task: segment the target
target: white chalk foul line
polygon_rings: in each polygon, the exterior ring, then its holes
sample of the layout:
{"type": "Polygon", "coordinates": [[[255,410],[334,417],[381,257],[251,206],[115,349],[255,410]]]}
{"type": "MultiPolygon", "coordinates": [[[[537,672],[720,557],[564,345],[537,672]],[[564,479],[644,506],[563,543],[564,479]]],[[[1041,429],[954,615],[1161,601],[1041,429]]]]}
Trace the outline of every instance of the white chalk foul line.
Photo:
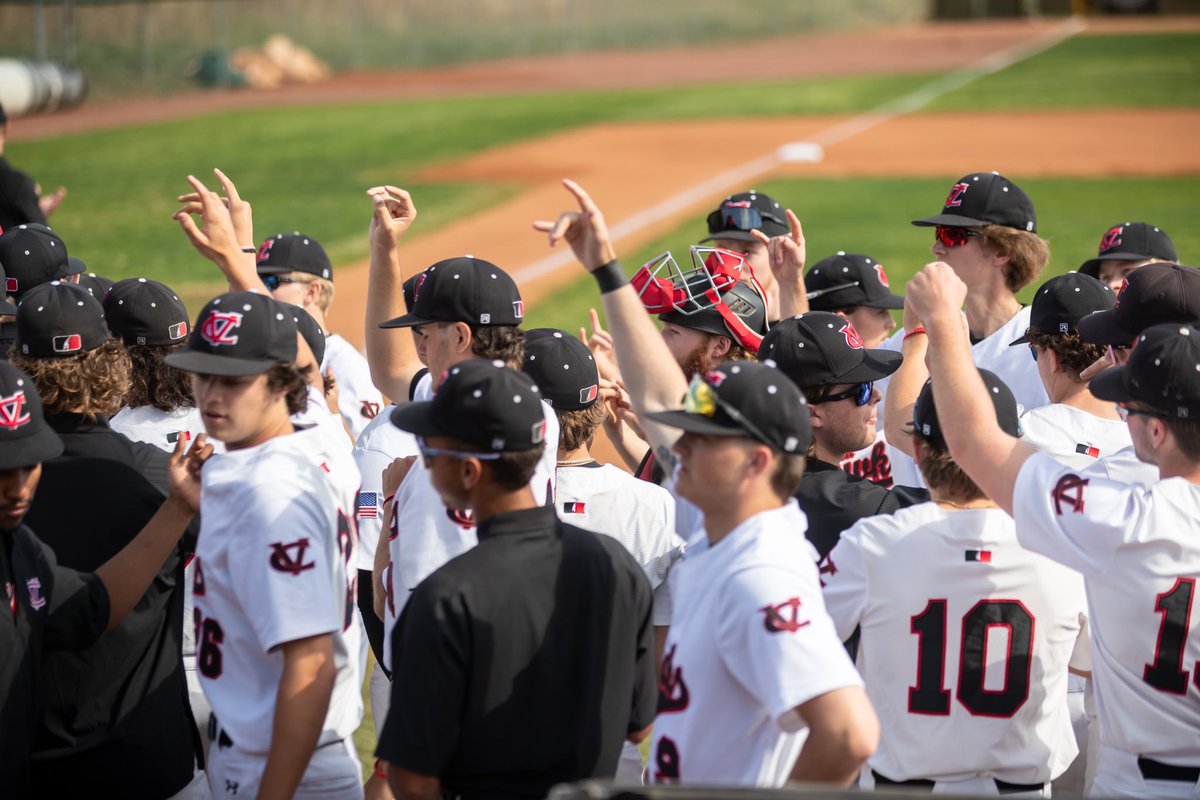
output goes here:
{"type": "MultiPolygon", "coordinates": [[[[902,96],[821,131],[805,141],[824,149],[886,122],[925,107],[934,100],[979,78],[999,71],[1050,48],[1085,29],[1085,23],[1071,16],[1041,35],[988,55],[979,60],[933,80],[902,96]]],[[[691,206],[705,198],[724,193],[729,187],[743,185],[772,171],[780,165],[781,160],[777,151],[715,175],[617,223],[609,229],[615,243],[691,206]]],[[[516,271],[513,276],[518,285],[545,276],[574,261],[570,249],[562,249],[516,271]]]]}

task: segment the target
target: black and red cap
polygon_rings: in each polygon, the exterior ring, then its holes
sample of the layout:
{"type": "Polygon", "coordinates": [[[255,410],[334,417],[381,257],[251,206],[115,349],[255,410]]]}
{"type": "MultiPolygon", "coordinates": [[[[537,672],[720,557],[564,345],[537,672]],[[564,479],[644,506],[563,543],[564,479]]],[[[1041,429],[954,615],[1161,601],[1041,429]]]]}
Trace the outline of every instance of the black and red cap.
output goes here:
{"type": "Polygon", "coordinates": [[[523,371],[532,378],[544,398],[554,409],[564,411],[585,409],[594,405],[599,397],[599,378],[596,364],[589,348],[577,338],[561,330],[549,328],[540,328],[527,331],[525,339],[525,359],[523,371]]]}
{"type": "Polygon", "coordinates": [[[928,227],[978,227],[993,224],[1036,233],[1036,217],[1031,200],[1021,188],[996,172],[980,172],[969,174],[961,178],[951,187],[940,214],[913,221],[912,225],[928,227]]]}
{"type": "Polygon", "coordinates": [[[856,306],[891,309],[903,309],[904,297],[893,293],[883,265],[869,256],[840,251],[816,263],[803,278],[811,310],[831,311],[856,306]]]}
{"type": "Polygon", "coordinates": [[[805,397],[795,383],[779,370],[766,364],[754,362],[727,362],[705,373],[697,374],[690,383],[683,409],[649,413],[649,418],[662,424],[696,434],[752,438],[782,453],[805,454],[812,440],[811,420],[805,397]]]}
{"type": "MultiPolygon", "coordinates": [[[[997,422],[1003,431],[1014,437],[1020,437],[1022,433],[1019,418],[1019,409],[1015,397],[1009,387],[994,373],[985,369],[977,368],[986,388],[995,410],[997,422]]],[[[913,407],[913,418],[914,432],[919,436],[945,449],[945,442],[939,422],[931,381],[927,379],[913,407]]]]}
{"type": "Polygon", "coordinates": [[[1031,305],[1030,324],[1024,335],[1009,344],[1012,346],[1029,343],[1031,334],[1065,335],[1077,332],[1079,321],[1092,313],[1111,309],[1114,305],[1116,296],[1109,287],[1093,277],[1077,272],[1070,272],[1049,279],[1038,288],[1031,305]]]}
{"type": "Polygon", "coordinates": [[[173,290],[160,282],[145,278],[131,278],[114,283],[103,302],[109,329],[129,346],[156,346],[180,344],[186,340],[190,331],[189,316],[183,303],[173,290]]]}
{"type": "Polygon", "coordinates": [[[866,349],[861,338],[852,323],[837,314],[821,311],[813,311],[778,322],[765,337],[759,352],[760,360],[769,361],[805,390],[827,385],[867,383],[889,376],[898,369],[904,358],[900,353],[881,349],[866,349]]]}
{"type": "Polygon", "coordinates": [[[244,291],[224,294],[209,301],[199,314],[193,331],[185,347],[164,357],[164,362],[175,368],[194,373],[222,376],[241,376],[261,374],[277,364],[294,362],[297,354],[297,327],[293,309],[267,295],[244,291]]]}
{"type": "Polygon", "coordinates": [[[16,335],[15,346],[20,354],[36,358],[57,358],[74,356],[100,347],[110,337],[102,304],[87,291],[74,284],[54,281],[34,287],[28,292],[18,306],[16,317],[16,335]]]}
{"type": "Polygon", "coordinates": [[[706,242],[722,239],[752,242],[757,241],[750,231],[757,229],[769,237],[788,234],[789,227],[785,209],[774,199],[765,194],[752,190],[727,197],[718,208],[707,216],[708,236],[700,241],[706,242]]]}
{"type": "MultiPolygon", "coordinates": [[[[106,298],[108,293],[114,284],[113,280],[93,272],[85,272],[79,274],[78,285],[86,290],[103,303],[106,298]]],[[[69,257],[69,262],[74,262],[78,260],[73,257],[69,257]]]]}
{"type": "Polygon", "coordinates": [[[469,255],[440,261],[416,276],[410,313],[379,324],[381,328],[411,327],[439,322],[463,322],[473,326],[520,326],[524,316],[524,306],[515,283],[509,275],[493,263],[469,255]]]}
{"type": "Polygon", "coordinates": [[[1156,324],[1175,323],[1200,324],[1200,270],[1171,263],[1154,263],[1138,268],[1127,275],[1111,309],[1090,314],[1079,321],[1079,334],[1084,341],[1123,347],[1127,346],[1145,329],[1156,324]]]}
{"type": "Polygon", "coordinates": [[[1085,261],[1079,268],[1078,272],[1098,278],[1100,266],[1103,261],[1145,261],[1150,260],[1170,262],[1176,262],[1178,258],[1173,242],[1165,231],[1148,223],[1140,222],[1127,222],[1108,229],[1101,238],[1096,257],[1085,261]]]}
{"type": "Polygon", "coordinates": [[[0,234],[0,261],[5,273],[5,292],[19,301],[34,287],[67,277],[73,273],[65,244],[48,226],[38,223],[26,223],[6,229],[0,234]]]}
{"type": "Polygon", "coordinates": [[[62,441],[45,421],[41,398],[33,380],[8,362],[0,362],[0,470],[28,468],[61,455],[64,448],[62,441]]]}
{"type": "Polygon", "coordinates": [[[391,421],[399,428],[420,437],[441,436],[453,438],[487,452],[527,451],[545,444],[546,426],[540,391],[530,376],[512,369],[499,360],[471,359],[454,365],[448,370],[431,401],[409,403],[392,410],[391,421]]]}
{"type": "Polygon", "coordinates": [[[264,240],[257,251],[256,262],[257,271],[261,275],[295,272],[308,273],[327,280],[332,280],[332,265],[327,253],[317,240],[298,232],[276,234],[264,240]]]}
{"type": "Polygon", "coordinates": [[[1090,381],[1089,390],[1099,399],[1122,403],[1135,402],[1146,406],[1165,417],[1179,419],[1200,419],[1200,330],[1193,324],[1176,324],[1152,325],[1139,335],[1127,363],[1107,369],[1090,381]]]}

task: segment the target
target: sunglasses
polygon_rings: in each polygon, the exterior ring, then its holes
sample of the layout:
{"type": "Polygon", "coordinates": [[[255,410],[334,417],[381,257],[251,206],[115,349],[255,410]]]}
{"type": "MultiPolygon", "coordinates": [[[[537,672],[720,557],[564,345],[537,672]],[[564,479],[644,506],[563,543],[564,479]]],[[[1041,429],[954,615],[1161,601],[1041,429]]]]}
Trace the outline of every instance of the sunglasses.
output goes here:
{"type": "Polygon", "coordinates": [[[269,291],[274,291],[281,285],[287,283],[308,283],[308,281],[302,279],[282,277],[275,274],[269,274],[260,276],[269,291]]]}
{"type": "Polygon", "coordinates": [[[1035,363],[1038,361],[1038,351],[1035,345],[1032,342],[1028,344],[1030,351],[1031,355],[1035,363]]]}
{"type": "Polygon", "coordinates": [[[705,381],[701,375],[695,375],[690,383],[684,403],[685,412],[711,418],[715,417],[717,410],[721,410],[753,437],[761,442],[769,444],[773,441],[738,410],[718,397],[710,384],[705,381]]]}
{"type": "Polygon", "coordinates": [[[820,400],[809,400],[810,404],[816,404],[834,402],[850,398],[854,399],[855,405],[859,407],[866,405],[870,400],[873,394],[873,381],[861,383],[849,389],[839,393],[829,395],[820,400]]]}
{"type": "Polygon", "coordinates": [[[978,231],[966,228],[937,226],[935,229],[935,237],[941,244],[948,248],[958,247],[966,244],[969,239],[980,235],[978,231]]]}
{"type": "Polygon", "coordinates": [[[1122,401],[1115,404],[1116,410],[1121,420],[1125,423],[1130,416],[1142,416],[1166,419],[1165,415],[1152,411],[1148,411],[1132,408],[1122,401]]]}
{"type": "Polygon", "coordinates": [[[730,206],[721,208],[711,213],[706,220],[710,234],[714,234],[728,230],[748,231],[754,229],[762,229],[764,220],[768,220],[778,225],[787,226],[787,221],[773,215],[764,213],[754,207],[740,207],[730,206]]]}
{"type": "Polygon", "coordinates": [[[483,461],[498,460],[502,454],[497,452],[475,452],[429,447],[423,437],[416,437],[418,449],[426,469],[430,467],[429,459],[436,456],[442,456],[462,460],[473,458],[483,461]]]}

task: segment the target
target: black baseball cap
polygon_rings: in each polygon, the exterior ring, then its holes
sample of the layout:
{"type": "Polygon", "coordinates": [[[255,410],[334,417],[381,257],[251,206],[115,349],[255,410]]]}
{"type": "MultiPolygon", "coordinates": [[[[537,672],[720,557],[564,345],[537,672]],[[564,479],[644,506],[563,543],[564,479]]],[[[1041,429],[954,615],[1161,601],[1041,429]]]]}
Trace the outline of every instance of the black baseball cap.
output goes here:
{"type": "Polygon", "coordinates": [[[557,410],[577,410],[591,407],[597,401],[599,379],[597,367],[589,349],[582,341],[559,329],[540,328],[527,331],[525,341],[525,359],[523,371],[532,378],[546,401],[557,410]]]}
{"type": "Polygon", "coordinates": [[[546,426],[539,390],[530,376],[512,369],[499,360],[471,359],[449,368],[432,401],[410,403],[392,410],[391,420],[396,426],[417,436],[447,436],[490,452],[526,451],[545,444],[546,426]]]}
{"type": "MultiPolygon", "coordinates": [[[[1019,409],[1014,396],[1008,386],[994,373],[985,369],[977,368],[993,404],[997,421],[1002,430],[1012,436],[1019,437],[1022,433],[1019,421],[1019,409]]],[[[931,380],[927,380],[918,396],[913,409],[913,421],[915,433],[923,438],[941,446],[946,447],[938,420],[931,380]]]]}
{"type": "Polygon", "coordinates": [[[817,262],[803,278],[811,310],[830,311],[855,306],[865,306],[874,308],[901,309],[904,305],[904,297],[891,292],[890,285],[883,265],[869,256],[839,251],[834,255],[817,262]]]}
{"type": "Polygon", "coordinates": [[[1105,232],[1100,241],[1097,256],[1084,262],[1079,268],[1079,272],[1098,278],[1101,263],[1108,260],[1123,261],[1141,261],[1150,260],[1176,262],[1178,258],[1174,245],[1167,233],[1159,228],[1143,222],[1132,223],[1128,222],[1121,225],[1114,226],[1105,232]]]}
{"type": "Polygon", "coordinates": [[[769,361],[803,389],[834,384],[853,384],[871,382],[890,375],[898,369],[904,358],[899,352],[880,349],[867,350],[852,323],[832,312],[812,311],[778,322],[765,337],[759,352],[760,359],[769,361]]]}
{"type": "Polygon", "coordinates": [[[293,272],[301,272],[308,273],[327,280],[332,280],[332,267],[331,262],[323,247],[317,240],[297,232],[276,234],[265,239],[259,247],[256,258],[257,271],[260,275],[293,272]]]}
{"type": "Polygon", "coordinates": [[[1186,419],[1200,419],[1200,330],[1193,324],[1177,324],[1152,325],[1141,333],[1127,363],[1107,369],[1094,378],[1089,385],[1091,393],[1099,399],[1117,402],[1139,402],[1169,418],[1186,419]]]}
{"type": "Polygon", "coordinates": [[[326,347],[326,334],[313,316],[299,305],[291,305],[290,308],[293,313],[293,319],[297,326],[298,331],[312,351],[318,365],[323,364],[326,347]]]}
{"type": "Polygon", "coordinates": [[[724,239],[753,242],[758,240],[749,232],[756,229],[770,237],[789,233],[789,227],[785,210],[777,201],[765,194],[752,190],[727,197],[718,208],[707,216],[708,236],[702,242],[724,239]]]}
{"type": "Polygon", "coordinates": [[[748,437],[785,453],[806,453],[812,440],[811,420],[804,394],[781,371],[765,364],[753,362],[727,362],[708,372],[694,376],[690,384],[683,409],[649,413],[649,418],[668,426],[688,432],[706,435],[748,437]]]}
{"type": "Polygon", "coordinates": [[[87,291],[74,284],[55,281],[33,287],[18,306],[16,317],[17,333],[15,343],[18,353],[37,358],[68,357],[100,347],[109,337],[103,305],[87,291]]]}
{"type": "Polygon", "coordinates": [[[415,301],[416,289],[421,273],[411,276],[402,283],[402,293],[406,310],[412,311],[415,301]]]}
{"type": "Polygon", "coordinates": [[[119,281],[113,285],[104,301],[104,306],[109,329],[123,340],[127,346],[155,346],[181,344],[189,335],[189,316],[183,303],[174,291],[160,282],[145,278],[132,278],[119,281]]]}
{"type": "MultiPolygon", "coordinates": [[[[110,279],[94,272],[84,272],[79,274],[78,285],[86,290],[103,303],[115,282],[110,279]]],[[[69,257],[69,263],[77,260],[73,257],[69,257]]]]}
{"type": "Polygon", "coordinates": [[[523,303],[516,285],[508,274],[490,262],[469,255],[439,261],[417,276],[410,313],[379,324],[381,328],[411,327],[438,322],[463,322],[473,326],[515,326],[521,323],[524,314],[523,303]]]}
{"type": "Polygon", "coordinates": [[[1036,217],[1031,200],[1021,188],[996,172],[980,172],[969,174],[959,179],[952,187],[947,197],[941,214],[913,221],[914,226],[977,227],[993,224],[1036,233],[1036,217]]]}
{"type": "Polygon", "coordinates": [[[1010,346],[1029,343],[1031,334],[1036,333],[1054,335],[1069,334],[1077,330],[1080,319],[1095,312],[1111,309],[1115,302],[1116,297],[1109,287],[1093,277],[1076,271],[1049,278],[1037,291],[1032,302],[1029,327],[1024,335],[1010,343],[1010,346]]]}
{"type": "Polygon", "coordinates": [[[27,468],[61,455],[64,448],[62,441],[45,421],[42,400],[33,380],[8,362],[0,362],[0,470],[27,468]]]}
{"type": "Polygon", "coordinates": [[[0,236],[0,262],[3,266],[6,277],[5,292],[20,301],[26,293],[36,286],[66,277],[72,273],[65,244],[49,227],[38,223],[25,223],[5,230],[0,236]]]}
{"type": "Polygon", "coordinates": [[[7,297],[6,285],[7,285],[6,275],[2,263],[0,263],[0,315],[16,315],[16,306],[7,297]]]}
{"type": "Polygon", "coordinates": [[[1084,341],[1115,346],[1127,346],[1144,330],[1152,325],[1170,323],[1200,324],[1200,270],[1171,263],[1154,263],[1134,270],[1125,279],[1112,309],[1095,313],[1081,319],[1079,323],[1079,334],[1084,341]]]}
{"type": "Polygon", "coordinates": [[[276,364],[294,362],[297,354],[297,327],[294,314],[290,307],[265,294],[243,291],[224,294],[208,302],[197,318],[193,333],[184,348],[165,356],[164,362],[175,368],[194,373],[222,376],[243,376],[263,373],[276,364]]]}

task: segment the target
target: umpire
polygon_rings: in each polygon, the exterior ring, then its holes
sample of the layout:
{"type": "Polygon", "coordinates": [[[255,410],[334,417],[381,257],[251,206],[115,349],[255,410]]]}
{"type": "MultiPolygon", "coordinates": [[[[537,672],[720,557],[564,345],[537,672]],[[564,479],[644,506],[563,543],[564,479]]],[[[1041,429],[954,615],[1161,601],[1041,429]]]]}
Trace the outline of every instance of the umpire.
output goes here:
{"type": "Polygon", "coordinates": [[[396,796],[542,797],[557,783],[614,776],[623,740],[639,742],[646,736],[655,711],[654,650],[650,586],[640,567],[617,541],[562,523],[551,506],[537,506],[528,483],[546,443],[541,396],[529,377],[497,362],[479,359],[452,366],[433,400],[403,406],[392,413],[394,424],[415,434],[433,486],[447,506],[473,508],[478,526],[479,545],[445,564],[416,587],[394,631],[392,702],[376,754],[390,763],[389,780],[396,796]]]}

